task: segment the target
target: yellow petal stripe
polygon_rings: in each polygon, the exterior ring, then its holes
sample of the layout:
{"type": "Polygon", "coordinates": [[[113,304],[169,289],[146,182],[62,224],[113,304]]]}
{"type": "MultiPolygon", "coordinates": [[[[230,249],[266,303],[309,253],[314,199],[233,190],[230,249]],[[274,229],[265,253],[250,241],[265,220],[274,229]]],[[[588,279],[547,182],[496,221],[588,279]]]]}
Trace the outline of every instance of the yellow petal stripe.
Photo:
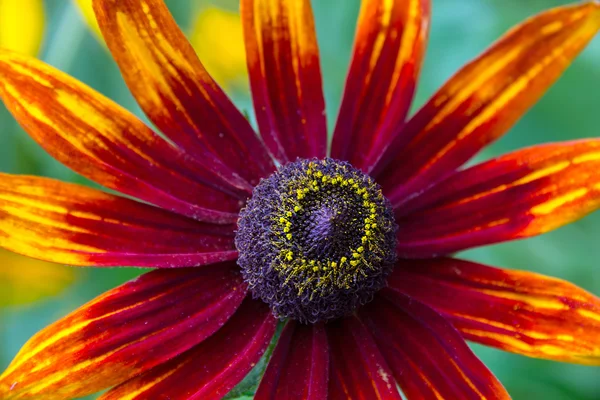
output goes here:
{"type": "Polygon", "coordinates": [[[0,376],[0,399],[5,400],[27,399],[60,400],[78,398],[121,383],[171,359],[193,347],[216,332],[236,310],[246,295],[245,287],[234,262],[211,267],[173,270],[156,270],[143,275],[100,296],[36,334],[22,348],[10,365],[0,376]]]}
{"type": "Polygon", "coordinates": [[[93,6],[101,30],[109,49],[113,55],[130,90],[148,117],[162,132],[191,156],[204,160],[207,168],[216,165],[227,174],[242,178],[255,185],[262,176],[269,174],[274,168],[266,150],[250,125],[208,73],[162,0],[93,0],[93,6]]]}
{"type": "Polygon", "coordinates": [[[424,193],[409,200],[396,211],[396,220],[402,230],[412,232],[407,237],[400,235],[397,250],[405,256],[422,258],[426,256],[448,254],[469,248],[542,234],[577,220],[600,208],[600,139],[590,139],[535,146],[510,153],[456,173],[424,193]]]}
{"type": "Polygon", "coordinates": [[[389,287],[393,290],[406,294],[429,305],[445,316],[470,340],[527,356],[590,365],[600,365],[600,298],[568,282],[531,272],[501,269],[462,260],[446,258],[433,260],[413,261],[401,261],[389,279],[389,287]]]}
{"type": "Polygon", "coordinates": [[[149,202],[201,219],[235,220],[239,204],[235,198],[215,188],[229,186],[219,175],[222,171],[211,173],[208,165],[210,160],[199,161],[160,137],[132,114],[115,103],[71,77],[33,58],[0,49],[0,96],[9,110],[29,134],[54,157],[79,173],[103,185],[149,202]]]}
{"type": "Polygon", "coordinates": [[[327,148],[327,137],[324,100],[323,96],[319,52],[311,4],[308,0],[289,1],[285,0],[242,0],[240,4],[249,76],[257,122],[263,139],[274,157],[282,163],[300,158],[324,158],[327,148]]]}
{"type": "Polygon", "coordinates": [[[480,56],[464,67],[443,86],[409,122],[383,156],[382,163],[389,163],[378,180],[387,196],[394,205],[398,205],[411,194],[422,190],[456,170],[486,145],[502,136],[550,87],[596,34],[600,28],[600,3],[594,2],[556,8],[533,17],[509,32],[480,56]]]}
{"type": "Polygon", "coordinates": [[[129,265],[160,267],[195,266],[237,257],[231,235],[233,227],[223,227],[202,223],[135,201],[82,186],[44,178],[0,173],[0,247],[28,256],[54,262],[75,265],[112,266],[129,265]]]}

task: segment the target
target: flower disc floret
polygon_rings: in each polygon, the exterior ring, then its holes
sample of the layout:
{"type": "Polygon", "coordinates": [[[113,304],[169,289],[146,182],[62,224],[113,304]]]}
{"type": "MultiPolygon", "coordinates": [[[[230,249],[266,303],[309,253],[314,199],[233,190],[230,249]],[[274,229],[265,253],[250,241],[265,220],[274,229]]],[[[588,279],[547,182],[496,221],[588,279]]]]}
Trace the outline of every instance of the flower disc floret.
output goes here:
{"type": "Polygon", "coordinates": [[[311,323],[344,316],[371,299],[374,293],[385,285],[385,280],[395,262],[396,226],[390,204],[383,195],[379,186],[369,177],[347,163],[331,159],[290,162],[258,185],[240,216],[236,238],[236,245],[240,253],[238,262],[253,294],[269,304],[276,316],[311,323]]]}

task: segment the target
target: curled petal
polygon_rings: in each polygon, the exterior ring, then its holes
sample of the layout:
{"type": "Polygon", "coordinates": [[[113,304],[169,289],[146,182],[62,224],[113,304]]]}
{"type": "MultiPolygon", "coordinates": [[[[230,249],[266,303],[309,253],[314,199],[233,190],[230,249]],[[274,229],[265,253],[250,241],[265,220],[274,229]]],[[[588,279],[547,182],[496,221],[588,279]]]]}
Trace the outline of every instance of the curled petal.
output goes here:
{"type": "Polygon", "coordinates": [[[167,361],[198,344],[218,330],[238,308],[245,296],[245,286],[233,262],[204,268],[153,271],[106,293],[40,332],[27,342],[7,369],[0,377],[0,397],[4,399],[59,399],[80,397],[120,383],[153,367],[167,361]]]}
{"type": "Polygon", "coordinates": [[[329,347],[325,330],[322,324],[303,325],[291,320],[286,325],[278,341],[277,345],[256,393],[255,400],[279,400],[294,399],[315,400],[328,399],[327,391],[329,364],[329,347]]]}
{"type": "Polygon", "coordinates": [[[275,332],[276,322],[267,306],[261,302],[246,299],[238,310],[224,326],[211,337],[197,346],[166,363],[158,366],[151,370],[120,385],[101,396],[101,400],[119,400],[123,399],[138,400],[166,398],[176,400],[212,400],[220,399],[245,377],[246,375],[258,361],[268,346],[275,332]]]}
{"type": "Polygon", "coordinates": [[[258,183],[259,178],[272,172],[274,167],[267,151],[247,121],[208,74],[162,0],[94,0],[94,9],[100,28],[108,46],[119,66],[126,82],[141,107],[158,128],[183,149],[208,166],[218,164],[220,168],[229,172],[228,179],[235,179],[234,173],[242,176],[253,184],[258,183]]]}
{"type": "Polygon", "coordinates": [[[29,134],[54,157],[77,172],[105,186],[188,216],[213,222],[234,222],[242,200],[247,196],[246,188],[237,188],[230,185],[213,171],[209,172],[193,158],[161,138],[125,109],[69,76],[37,60],[6,51],[0,51],[0,96],[9,110],[29,134]]]}
{"type": "Polygon", "coordinates": [[[374,336],[378,346],[390,367],[395,378],[405,394],[410,399],[461,399],[486,400],[499,399],[510,400],[510,397],[501,384],[469,348],[459,332],[438,313],[415,299],[385,289],[381,292],[386,296],[380,296],[361,310],[360,315],[374,336]]]}
{"type": "Polygon", "coordinates": [[[353,55],[332,143],[332,158],[348,160],[355,166],[369,172],[391,140],[403,125],[412,100],[426,45],[430,18],[430,0],[365,0],[363,2],[357,26],[353,55]]]}
{"type": "Polygon", "coordinates": [[[350,317],[327,324],[327,332],[331,349],[331,360],[329,390],[329,399],[334,400],[357,399],[384,399],[388,400],[401,399],[391,371],[365,325],[355,317],[350,317]]]}
{"type": "Polygon", "coordinates": [[[327,149],[327,137],[324,101],[318,49],[310,0],[241,0],[241,11],[246,47],[248,70],[256,115],[261,134],[273,156],[283,163],[299,158],[324,157],[327,149]]]}
{"type": "Polygon", "coordinates": [[[75,184],[69,184],[46,178],[0,174],[0,246],[28,256],[49,261],[74,265],[113,266],[131,265],[149,267],[184,267],[213,263],[237,258],[233,238],[233,226],[213,225],[196,221],[141,203],[75,184]]]}
{"type": "Polygon", "coordinates": [[[424,257],[450,253],[471,247],[528,237],[546,232],[576,220],[600,207],[600,140],[593,139],[536,146],[514,152],[456,173],[424,193],[408,201],[396,211],[396,218],[399,225],[399,253],[409,257],[424,257]]]}
{"type": "Polygon", "coordinates": [[[390,289],[423,301],[444,315],[468,339],[487,345],[529,356],[592,365],[600,365],[600,299],[568,282],[529,272],[498,269],[471,262],[453,259],[439,259],[423,261],[404,261],[397,265],[389,280],[390,289]]]}
{"type": "Polygon", "coordinates": [[[600,27],[600,3],[594,1],[553,9],[535,16],[509,32],[489,49],[461,70],[445,84],[409,122],[386,152],[374,173],[393,205],[399,205],[414,193],[419,192],[454,171],[473,156],[482,148],[502,135],[536,102],[594,36],[600,27]]]}

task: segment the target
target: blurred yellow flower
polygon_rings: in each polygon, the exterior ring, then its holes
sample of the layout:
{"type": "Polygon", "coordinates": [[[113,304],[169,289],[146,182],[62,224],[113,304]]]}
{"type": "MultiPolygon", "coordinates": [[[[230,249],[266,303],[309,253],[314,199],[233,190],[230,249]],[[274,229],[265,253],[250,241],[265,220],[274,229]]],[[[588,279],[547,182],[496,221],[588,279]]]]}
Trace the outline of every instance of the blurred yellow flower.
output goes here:
{"type": "MultiPolygon", "coordinates": [[[[238,13],[212,6],[208,6],[200,9],[192,22],[192,28],[188,35],[191,43],[208,72],[222,87],[229,90],[248,91],[249,86],[247,74],[244,42],[241,21],[238,13]]],[[[92,0],[73,0],[79,8],[86,22],[100,40],[104,42],[92,8],[92,0]]]]}
{"type": "Polygon", "coordinates": [[[0,306],[8,306],[26,304],[36,301],[44,297],[56,295],[73,282],[75,277],[75,272],[73,268],[67,268],[61,265],[37,260],[19,255],[5,250],[0,249],[0,306]]]}
{"type": "Polygon", "coordinates": [[[206,7],[199,12],[193,24],[190,36],[190,40],[204,66],[214,79],[223,87],[227,89],[248,90],[248,83],[242,26],[239,14],[229,11],[214,7],[206,7]]]}
{"type": "Polygon", "coordinates": [[[92,2],[94,0],[74,0],[76,4],[79,8],[86,22],[100,40],[103,42],[101,33],[93,11],[92,2]]]}
{"type": "Polygon", "coordinates": [[[5,48],[27,54],[31,55],[35,55],[39,50],[43,36],[44,26],[44,10],[42,0],[0,0],[0,48],[5,48]]]}
{"type": "MultiPolygon", "coordinates": [[[[57,294],[74,281],[74,271],[61,265],[36,260],[18,255],[4,250],[0,250],[0,307],[30,303],[45,297],[57,294]]],[[[42,0],[0,0],[0,47],[31,55],[36,55],[40,48],[44,33],[45,15],[42,0]]]]}

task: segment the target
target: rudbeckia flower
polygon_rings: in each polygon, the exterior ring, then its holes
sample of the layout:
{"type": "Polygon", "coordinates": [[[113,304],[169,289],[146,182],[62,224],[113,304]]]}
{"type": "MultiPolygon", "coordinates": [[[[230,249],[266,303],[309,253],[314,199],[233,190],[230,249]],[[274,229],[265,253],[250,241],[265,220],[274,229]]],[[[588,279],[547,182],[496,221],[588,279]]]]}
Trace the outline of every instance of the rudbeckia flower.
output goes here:
{"type": "Polygon", "coordinates": [[[400,399],[399,389],[410,399],[509,398],[501,384],[468,348],[465,339],[529,356],[593,365],[600,364],[600,299],[567,282],[523,271],[504,270],[452,257],[463,249],[538,235],[573,221],[600,207],[600,139],[542,145],[517,151],[465,169],[463,164],[506,131],[543,93],[600,29],[600,3],[593,1],[554,9],[534,17],[514,29],[452,77],[413,117],[407,117],[427,39],[430,5],[428,0],[364,0],[360,13],[353,55],[332,143],[328,147],[318,50],[309,0],[241,0],[241,9],[249,75],[260,137],[209,76],[160,0],[95,0],[94,8],[102,33],[134,96],[163,137],[114,103],[70,77],[34,59],[6,51],[0,52],[0,94],[11,113],[46,150],[71,168],[122,196],[46,178],[3,174],[0,183],[0,245],[26,255],[65,264],[102,267],[132,265],[157,269],[102,295],[31,338],[0,378],[0,396],[4,399],[60,399],[77,397],[109,388],[101,399],[210,399],[223,397],[252,369],[274,337],[278,320],[286,321],[256,393],[256,399],[310,398],[400,399]]]}

